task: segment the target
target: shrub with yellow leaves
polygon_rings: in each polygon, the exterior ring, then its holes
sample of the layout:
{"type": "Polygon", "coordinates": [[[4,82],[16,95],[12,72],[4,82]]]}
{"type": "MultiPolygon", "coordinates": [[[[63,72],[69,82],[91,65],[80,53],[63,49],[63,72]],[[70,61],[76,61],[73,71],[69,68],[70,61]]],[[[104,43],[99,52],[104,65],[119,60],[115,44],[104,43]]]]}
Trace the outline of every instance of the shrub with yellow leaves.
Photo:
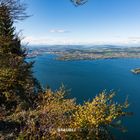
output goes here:
{"type": "Polygon", "coordinates": [[[130,113],[125,112],[125,109],[127,109],[129,105],[127,99],[123,104],[119,104],[113,101],[113,98],[115,95],[114,91],[109,94],[105,93],[107,92],[103,92],[96,96],[90,103],[89,101],[84,103],[84,105],[79,105],[76,112],[73,115],[74,120],[71,126],[74,128],[78,128],[76,129],[78,130],[76,135],[77,139],[96,139],[94,140],[98,139],[102,140],[103,139],[113,139],[113,136],[110,134],[109,127],[110,126],[118,126],[118,128],[122,128],[122,126],[116,125],[115,125],[115,121],[117,123],[120,118],[129,114],[130,113]]]}
{"type": "Polygon", "coordinates": [[[38,96],[37,104],[36,108],[33,110],[24,111],[16,113],[15,113],[8,118],[10,120],[14,121],[18,121],[21,126],[21,130],[19,134],[17,139],[36,139],[40,140],[45,139],[55,139],[66,136],[64,132],[63,134],[59,131],[61,128],[65,128],[69,127],[72,121],[72,115],[74,111],[75,113],[76,107],[75,99],[70,99],[64,96],[66,91],[62,88],[60,88],[60,89],[55,92],[54,92],[49,89],[44,93],[40,93],[38,96]]]}
{"type": "Polygon", "coordinates": [[[129,114],[124,110],[127,109],[129,105],[127,100],[122,104],[115,103],[113,99],[115,95],[114,91],[109,94],[105,93],[107,92],[102,92],[91,101],[86,102],[82,105],[76,105],[75,99],[70,99],[65,96],[66,91],[63,87],[58,90],[54,92],[49,89],[44,93],[40,93],[36,102],[37,105],[35,109],[16,113],[8,118],[14,121],[18,121],[21,127],[21,131],[19,133],[17,138],[18,140],[27,139],[33,139],[44,140],[48,139],[53,140],[59,139],[66,140],[85,140],[89,139],[94,140],[105,140],[103,139],[109,140],[114,139],[109,130],[109,127],[115,126],[115,122],[116,122],[124,116],[129,114]]]}

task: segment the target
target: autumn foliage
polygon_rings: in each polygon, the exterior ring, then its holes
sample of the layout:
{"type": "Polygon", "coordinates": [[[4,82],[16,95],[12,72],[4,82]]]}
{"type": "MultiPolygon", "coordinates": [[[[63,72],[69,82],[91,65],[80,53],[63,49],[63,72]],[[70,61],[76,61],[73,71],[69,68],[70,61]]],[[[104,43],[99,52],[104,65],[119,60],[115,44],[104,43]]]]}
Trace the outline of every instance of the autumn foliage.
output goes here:
{"type": "Polygon", "coordinates": [[[44,93],[40,93],[36,102],[36,108],[30,110],[24,111],[20,111],[15,113],[10,116],[7,116],[7,121],[12,122],[18,122],[21,131],[18,131],[14,134],[18,133],[17,139],[34,139],[45,140],[50,138],[53,139],[93,139],[97,140],[110,139],[108,140],[115,138],[110,134],[111,127],[118,126],[118,129],[122,129],[122,125],[117,124],[120,119],[129,114],[125,111],[129,106],[126,100],[123,104],[119,104],[113,101],[113,98],[115,95],[114,91],[109,94],[102,92],[91,101],[86,102],[82,105],[77,105],[74,99],[70,99],[66,97],[65,89],[63,87],[58,90],[54,92],[49,89],[44,93]]]}

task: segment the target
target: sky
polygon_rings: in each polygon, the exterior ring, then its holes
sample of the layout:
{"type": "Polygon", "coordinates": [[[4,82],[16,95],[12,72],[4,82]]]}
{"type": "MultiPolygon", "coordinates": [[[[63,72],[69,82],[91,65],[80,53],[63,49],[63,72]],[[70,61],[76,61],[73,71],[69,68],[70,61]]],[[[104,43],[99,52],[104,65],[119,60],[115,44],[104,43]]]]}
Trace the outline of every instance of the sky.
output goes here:
{"type": "Polygon", "coordinates": [[[81,6],[76,7],[68,0],[23,0],[27,5],[27,14],[32,16],[21,22],[16,23],[17,31],[21,31],[22,29],[23,42],[32,45],[70,45],[74,44],[79,45],[77,44],[92,45],[90,44],[101,45],[109,44],[118,45],[140,45],[140,0],[90,0],[85,4],[81,6]]]}

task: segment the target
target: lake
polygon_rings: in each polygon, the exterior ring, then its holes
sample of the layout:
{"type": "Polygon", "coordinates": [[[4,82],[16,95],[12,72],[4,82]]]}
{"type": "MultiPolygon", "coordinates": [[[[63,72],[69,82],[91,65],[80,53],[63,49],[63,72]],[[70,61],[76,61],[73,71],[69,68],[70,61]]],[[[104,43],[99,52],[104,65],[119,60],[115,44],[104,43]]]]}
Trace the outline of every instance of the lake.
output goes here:
{"type": "Polygon", "coordinates": [[[100,92],[104,90],[108,91],[112,90],[116,91],[116,100],[120,102],[124,102],[127,96],[130,103],[129,111],[135,114],[131,117],[125,118],[122,123],[128,128],[128,132],[123,134],[122,134],[117,131],[117,135],[119,138],[119,140],[129,140],[133,139],[136,140],[140,140],[140,84],[140,75],[135,75],[129,71],[134,68],[140,67],[140,59],[115,59],[95,60],[67,61],[61,61],[55,60],[55,55],[45,54],[29,60],[30,61],[35,61],[34,68],[34,74],[41,83],[44,88],[48,85],[54,90],[58,89],[63,83],[66,87],[66,88],[71,90],[70,97],[74,97],[77,99],[77,103],[82,103],[94,97],[100,92]]]}

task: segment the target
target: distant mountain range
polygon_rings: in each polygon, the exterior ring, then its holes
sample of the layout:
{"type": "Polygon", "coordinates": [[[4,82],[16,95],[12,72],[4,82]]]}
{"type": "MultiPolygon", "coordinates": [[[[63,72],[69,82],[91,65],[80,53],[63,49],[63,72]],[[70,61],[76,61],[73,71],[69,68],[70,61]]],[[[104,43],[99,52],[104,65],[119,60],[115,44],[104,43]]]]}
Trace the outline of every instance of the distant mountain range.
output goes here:
{"type": "Polygon", "coordinates": [[[44,53],[57,54],[59,60],[77,60],[90,59],[94,60],[95,59],[109,59],[116,58],[140,58],[140,47],[131,47],[110,45],[96,45],[92,46],[82,45],[53,45],[51,46],[33,46],[29,47],[28,54],[28,58],[30,58],[35,57],[39,55],[43,55],[44,53]]]}

